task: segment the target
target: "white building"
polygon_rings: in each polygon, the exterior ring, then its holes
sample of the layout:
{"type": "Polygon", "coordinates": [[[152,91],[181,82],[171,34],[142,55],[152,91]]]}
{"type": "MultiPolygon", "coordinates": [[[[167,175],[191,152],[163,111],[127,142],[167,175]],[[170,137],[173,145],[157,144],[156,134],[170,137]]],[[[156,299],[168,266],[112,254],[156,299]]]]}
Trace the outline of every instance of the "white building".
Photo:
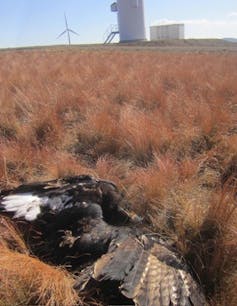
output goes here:
{"type": "Polygon", "coordinates": [[[144,5],[143,0],[118,0],[111,5],[111,11],[117,12],[118,26],[118,30],[120,37],[120,42],[146,40],[145,22],[144,11],[144,5]]]}
{"type": "Polygon", "coordinates": [[[161,40],[178,39],[184,39],[184,24],[166,24],[164,25],[158,25],[150,26],[150,40],[153,41],[161,40]]]}

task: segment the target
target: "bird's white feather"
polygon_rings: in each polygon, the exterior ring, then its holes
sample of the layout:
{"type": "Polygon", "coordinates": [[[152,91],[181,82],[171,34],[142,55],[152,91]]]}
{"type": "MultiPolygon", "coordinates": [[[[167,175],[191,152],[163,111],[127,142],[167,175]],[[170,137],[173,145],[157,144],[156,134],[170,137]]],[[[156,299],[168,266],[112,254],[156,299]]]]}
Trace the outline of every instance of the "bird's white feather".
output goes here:
{"type": "Polygon", "coordinates": [[[46,206],[48,201],[48,197],[39,197],[30,193],[27,193],[23,194],[19,194],[9,195],[4,197],[1,202],[4,207],[5,211],[14,213],[14,218],[24,217],[27,221],[31,221],[35,220],[40,213],[41,212],[41,208],[42,206],[46,206]]]}

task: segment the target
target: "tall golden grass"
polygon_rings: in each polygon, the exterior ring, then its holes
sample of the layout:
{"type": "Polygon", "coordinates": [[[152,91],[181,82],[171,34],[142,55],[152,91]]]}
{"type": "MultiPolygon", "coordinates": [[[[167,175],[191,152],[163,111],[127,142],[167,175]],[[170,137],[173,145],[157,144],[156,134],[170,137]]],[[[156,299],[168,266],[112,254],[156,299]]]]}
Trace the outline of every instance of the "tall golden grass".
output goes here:
{"type": "MultiPolygon", "coordinates": [[[[237,103],[236,71],[237,55],[233,53],[163,53],[151,51],[121,51],[89,50],[83,51],[68,49],[64,50],[50,50],[12,51],[0,53],[0,188],[13,187],[20,183],[53,178],[82,173],[86,173],[112,180],[124,191],[133,211],[145,216],[144,221],[152,230],[159,232],[174,243],[178,251],[186,258],[212,305],[228,305],[233,306],[237,304],[236,219],[236,178],[237,130],[236,121],[237,103]]],[[[4,304],[9,297],[12,305],[21,301],[30,303],[30,298],[50,305],[73,305],[74,294],[70,277],[60,270],[50,267],[29,255],[26,247],[18,247],[18,253],[5,244],[0,249],[3,288],[10,288],[6,295],[1,290],[0,301],[4,304]],[[22,273],[20,267],[13,271],[9,263],[20,261],[28,267],[22,273]],[[68,289],[71,293],[66,303],[59,291],[64,294],[68,289]],[[14,283],[16,294],[10,291],[14,283]],[[58,281],[51,284],[51,278],[58,281]]]]}

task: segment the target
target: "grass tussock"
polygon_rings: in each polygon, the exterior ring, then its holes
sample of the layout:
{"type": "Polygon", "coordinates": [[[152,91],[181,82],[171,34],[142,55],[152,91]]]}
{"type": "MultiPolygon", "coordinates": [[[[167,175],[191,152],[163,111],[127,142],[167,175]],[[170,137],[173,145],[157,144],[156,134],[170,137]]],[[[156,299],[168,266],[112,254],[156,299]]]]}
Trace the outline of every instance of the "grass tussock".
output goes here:
{"type": "Polygon", "coordinates": [[[0,219],[0,230],[1,234],[0,239],[0,248],[3,249],[15,250],[21,253],[25,254],[29,254],[29,251],[23,239],[22,235],[19,231],[16,225],[13,223],[7,218],[1,216],[0,219]]]}
{"type": "Polygon", "coordinates": [[[20,234],[12,223],[8,220],[4,218],[1,218],[0,259],[0,305],[4,306],[11,305],[45,305],[49,306],[54,305],[82,305],[82,304],[73,288],[75,281],[71,275],[63,269],[52,267],[29,255],[29,251],[26,246],[20,234]]]}
{"type": "Polygon", "coordinates": [[[232,295],[225,300],[231,299],[236,301],[236,294],[234,294],[234,287],[236,283],[237,256],[236,239],[236,220],[237,216],[236,195],[236,190],[224,188],[216,194],[212,196],[206,215],[197,233],[190,238],[190,242],[188,255],[189,259],[196,271],[195,271],[202,281],[204,287],[207,292],[215,294],[216,296],[220,295],[225,296],[227,287],[231,288],[232,295]]]}
{"type": "MultiPolygon", "coordinates": [[[[113,181],[121,188],[130,203],[131,209],[144,217],[144,222],[147,226],[170,240],[189,263],[193,272],[202,285],[211,304],[236,306],[237,301],[237,269],[236,259],[237,240],[236,207],[237,149],[236,102],[237,56],[233,53],[163,53],[147,51],[80,51],[69,49],[63,52],[55,50],[49,52],[42,50],[22,52],[18,51],[0,53],[0,188],[13,187],[20,183],[53,178],[82,173],[87,173],[113,181]]],[[[61,302],[67,288],[71,288],[72,280],[63,272],[46,265],[29,256],[23,241],[14,237],[15,228],[4,224],[4,238],[0,242],[2,253],[0,266],[7,278],[3,282],[4,286],[12,280],[17,292],[9,291],[11,302],[29,301],[30,294],[35,303],[52,304],[70,305],[74,295],[73,291],[67,303],[61,302]],[[28,265],[23,274],[13,271],[6,259],[11,257],[13,264],[19,260],[28,265]],[[58,282],[49,283],[54,277],[58,282]],[[45,270],[46,280],[41,272],[45,270]]],[[[7,301],[8,297],[1,292],[1,301],[7,301]]]]}
{"type": "Polygon", "coordinates": [[[1,279],[0,296],[0,305],[30,305],[34,304],[45,305],[76,305],[78,301],[78,297],[76,293],[73,289],[73,278],[69,276],[69,274],[62,270],[50,266],[28,255],[15,252],[3,247],[0,252],[1,253],[0,260],[1,279]]]}

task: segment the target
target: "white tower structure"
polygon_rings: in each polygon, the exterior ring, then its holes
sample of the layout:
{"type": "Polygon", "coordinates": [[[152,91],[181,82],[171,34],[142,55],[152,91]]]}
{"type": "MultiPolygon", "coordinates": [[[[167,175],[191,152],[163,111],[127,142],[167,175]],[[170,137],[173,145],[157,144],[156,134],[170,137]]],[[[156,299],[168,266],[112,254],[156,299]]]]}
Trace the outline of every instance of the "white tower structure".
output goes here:
{"type": "Polygon", "coordinates": [[[118,0],[111,5],[111,11],[117,12],[118,25],[118,29],[120,37],[120,42],[133,41],[146,40],[145,22],[144,11],[144,5],[143,0],[118,0]]]}

